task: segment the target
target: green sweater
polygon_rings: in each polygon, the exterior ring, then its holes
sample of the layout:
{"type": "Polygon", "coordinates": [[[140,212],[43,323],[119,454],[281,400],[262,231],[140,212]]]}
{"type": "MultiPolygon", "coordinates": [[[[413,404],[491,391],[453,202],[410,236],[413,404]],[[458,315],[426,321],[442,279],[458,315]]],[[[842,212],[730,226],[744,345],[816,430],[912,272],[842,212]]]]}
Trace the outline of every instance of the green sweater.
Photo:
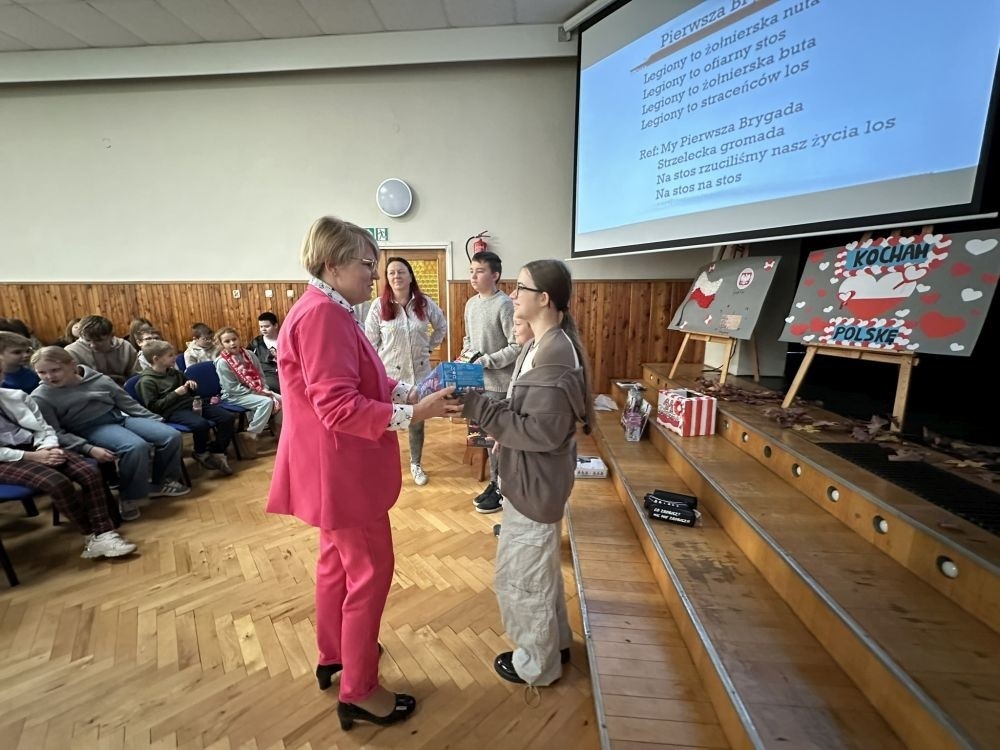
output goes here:
{"type": "Polygon", "coordinates": [[[169,367],[165,372],[160,373],[150,369],[146,369],[141,373],[136,386],[140,401],[151,411],[165,417],[180,409],[190,409],[194,399],[194,394],[188,393],[181,395],[174,391],[185,383],[186,379],[182,373],[173,367],[169,367]]]}

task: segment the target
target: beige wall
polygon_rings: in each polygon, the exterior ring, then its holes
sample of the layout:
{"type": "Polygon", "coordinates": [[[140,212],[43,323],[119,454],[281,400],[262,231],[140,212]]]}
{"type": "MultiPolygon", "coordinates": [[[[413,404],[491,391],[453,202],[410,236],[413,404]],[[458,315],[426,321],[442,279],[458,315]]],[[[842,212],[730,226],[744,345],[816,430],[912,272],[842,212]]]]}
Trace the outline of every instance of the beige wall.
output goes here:
{"type": "MultiPolygon", "coordinates": [[[[20,85],[0,89],[0,163],[4,164],[0,205],[0,278],[11,280],[200,280],[302,278],[296,250],[312,219],[331,212],[366,226],[388,226],[390,242],[452,242],[452,279],[466,275],[465,238],[487,228],[494,238],[490,246],[504,257],[507,277],[522,263],[537,257],[568,257],[570,249],[573,166],[575,61],[568,59],[467,63],[226,77],[20,85]],[[408,180],[417,198],[411,215],[398,220],[380,215],[373,201],[377,184],[390,175],[408,180]]],[[[705,250],[573,263],[577,278],[686,278],[708,258],[705,250]]]]}

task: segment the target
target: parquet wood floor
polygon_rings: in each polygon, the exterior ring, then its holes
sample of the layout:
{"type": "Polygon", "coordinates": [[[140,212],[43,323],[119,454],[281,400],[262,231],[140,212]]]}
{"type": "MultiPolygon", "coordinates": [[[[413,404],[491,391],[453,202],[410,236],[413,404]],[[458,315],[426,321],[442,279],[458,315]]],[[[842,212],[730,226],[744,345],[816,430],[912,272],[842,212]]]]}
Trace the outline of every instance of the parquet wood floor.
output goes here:
{"type": "Polygon", "coordinates": [[[561,681],[540,691],[540,705],[528,707],[522,687],[501,681],[492,670],[493,655],[509,648],[498,614],[492,583],[495,546],[492,527],[503,515],[477,515],[470,500],[482,487],[463,460],[465,425],[436,420],[428,425],[424,465],[431,483],[418,489],[409,478],[405,434],[402,442],[403,493],[391,516],[396,548],[396,575],[383,622],[381,674],[388,687],[417,696],[418,712],[405,724],[383,729],[361,724],[344,734],[335,716],[336,690],[319,691],[312,673],[315,663],[313,580],[318,534],[294,519],[265,515],[263,508],[273,460],[266,447],[255,461],[233,462],[237,474],[225,480],[207,476],[189,462],[196,490],[186,497],[156,501],[122,531],[140,546],[137,555],[113,561],[80,560],[82,537],[67,525],[53,529],[49,513],[26,519],[18,504],[0,505],[0,531],[23,584],[13,590],[0,580],[0,750],[174,750],[296,750],[364,747],[499,750],[554,747],[587,750],[599,745],[569,545],[565,542],[563,570],[576,644],[561,681]]]}

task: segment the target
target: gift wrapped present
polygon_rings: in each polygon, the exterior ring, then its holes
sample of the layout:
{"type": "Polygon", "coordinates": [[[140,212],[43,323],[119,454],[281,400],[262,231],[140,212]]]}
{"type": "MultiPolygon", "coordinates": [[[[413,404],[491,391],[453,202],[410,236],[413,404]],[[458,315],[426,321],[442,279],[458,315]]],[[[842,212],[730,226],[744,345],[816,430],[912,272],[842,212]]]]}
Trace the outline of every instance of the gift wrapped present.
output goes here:
{"type": "Polygon", "coordinates": [[[694,391],[683,389],[666,389],[659,391],[658,399],[657,422],[666,428],[684,437],[710,435],[714,434],[715,430],[717,399],[694,391]]]}

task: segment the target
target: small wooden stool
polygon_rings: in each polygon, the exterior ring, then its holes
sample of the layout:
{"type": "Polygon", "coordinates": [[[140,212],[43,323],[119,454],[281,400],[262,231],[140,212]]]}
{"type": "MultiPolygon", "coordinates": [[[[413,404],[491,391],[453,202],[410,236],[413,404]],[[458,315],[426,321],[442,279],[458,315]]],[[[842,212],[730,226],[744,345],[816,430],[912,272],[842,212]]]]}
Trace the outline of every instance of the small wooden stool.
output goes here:
{"type": "Polygon", "coordinates": [[[478,469],[478,477],[479,481],[485,481],[488,474],[489,458],[489,449],[484,447],[466,446],[465,452],[463,458],[463,463],[469,464],[478,469]]]}

